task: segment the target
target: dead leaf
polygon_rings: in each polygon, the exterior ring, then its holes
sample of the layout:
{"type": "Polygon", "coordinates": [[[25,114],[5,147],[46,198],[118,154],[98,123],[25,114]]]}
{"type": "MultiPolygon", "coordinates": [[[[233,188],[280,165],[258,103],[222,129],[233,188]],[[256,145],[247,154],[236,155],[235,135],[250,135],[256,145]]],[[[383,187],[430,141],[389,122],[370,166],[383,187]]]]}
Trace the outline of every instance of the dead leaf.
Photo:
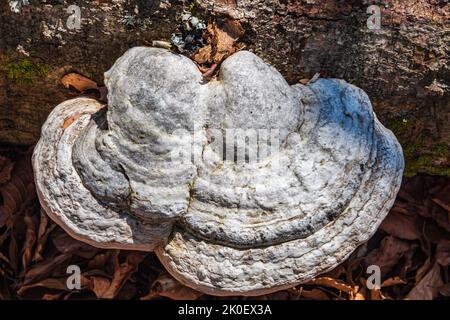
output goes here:
{"type": "Polygon", "coordinates": [[[152,299],[156,297],[164,297],[169,298],[173,300],[195,300],[202,296],[202,293],[190,288],[183,285],[176,280],[166,272],[162,272],[158,277],[153,283],[150,290],[149,294],[141,298],[143,300],[148,300],[152,299]]]}
{"type": "Polygon", "coordinates": [[[64,291],[68,290],[66,281],[68,280],[65,278],[48,278],[41,281],[28,285],[22,286],[18,291],[19,296],[23,296],[27,290],[38,287],[43,287],[48,289],[52,289],[64,291]]]}
{"type": "Polygon", "coordinates": [[[353,297],[350,297],[350,300],[366,300],[366,296],[367,292],[366,288],[363,286],[362,286],[359,291],[354,294],[353,297]]]}
{"type": "Polygon", "coordinates": [[[384,295],[381,291],[380,289],[375,288],[370,290],[370,296],[371,300],[389,300],[389,298],[384,295]]]}
{"type": "Polygon", "coordinates": [[[319,277],[321,278],[316,278],[304,284],[307,285],[314,285],[330,287],[344,292],[348,294],[353,294],[355,291],[353,287],[349,285],[348,285],[343,282],[339,280],[327,277],[319,277]]]}
{"type": "Polygon", "coordinates": [[[29,214],[25,214],[24,220],[26,227],[25,238],[22,249],[22,266],[25,273],[27,271],[32,259],[33,255],[34,244],[35,244],[37,238],[36,234],[37,222],[35,217],[29,214]]]}
{"type": "Polygon", "coordinates": [[[0,156],[0,184],[2,184],[10,180],[12,171],[14,166],[14,162],[10,159],[6,157],[0,156]]]}
{"type": "Polygon", "coordinates": [[[330,298],[326,293],[319,289],[313,288],[315,289],[309,290],[305,290],[304,288],[301,292],[301,296],[307,299],[316,300],[329,300],[330,298]]]}
{"type": "MultiPolygon", "coordinates": [[[[96,298],[137,299],[149,299],[158,297],[196,299],[200,293],[184,286],[172,279],[170,283],[163,283],[163,277],[168,276],[154,254],[134,253],[126,251],[97,249],[73,239],[49,219],[45,213],[39,209],[34,187],[30,158],[30,154],[21,149],[0,147],[0,175],[6,179],[0,186],[0,300],[18,297],[25,299],[91,299],[96,298]],[[82,271],[82,290],[66,290],[65,285],[67,278],[66,268],[69,264],[78,264],[82,271]],[[5,162],[8,169],[4,172],[5,162]]],[[[378,300],[412,298],[434,298],[450,296],[449,276],[448,269],[448,244],[450,237],[446,227],[449,222],[446,207],[450,190],[449,178],[421,176],[406,179],[388,219],[377,234],[368,242],[358,248],[343,264],[321,276],[307,285],[260,296],[256,299],[312,299],[316,300],[343,299],[359,300],[370,299],[378,300]],[[371,264],[379,265],[382,270],[381,290],[369,290],[365,284],[365,267],[371,264]],[[418,237],[414,218],[419,221],[421,235],[418,237]],[[440,264],[441,269],[435,272],[440,264]]],[[[205,65],[200,67],[206,73],[212,65],[205,65]]]]}
{"type": "Polygon", "coordinates": [[[63,76],[60,81],[66,88],[72,87],[76,89],[78,91],[82,93],[86,91],[87,90],[93,89],[97,89],[97,83],[88,78],[77,73],[70,73],[63,76]]]}
{"type": "Polygon", "coordinates": [[[415,240],[420,239],[421,235],[421,225],[420,218],[416,215],[409,215],[398,213],[394,211],[391,211],[383,222],[379,228],[388,234],[404,240],[415,240]]]}
{"type": "Polygon", "coordinates": [[[448,204],[441,200],[437,198],[432,198],[433,203],[434,202],[445,210],[450,213],[450,204],[448,204]]]}
{"type": "Polygon", "coordinates": [[[358,248],[353,252],[345,263],[345,277],[348,284],[354,286],[359,283],[359,279],[364,272],[362,264],[364,258],[367,254],[368,249],[368,245],[369,244],[365,243],[358,248]]]}
{"type": "Polygon", "coordinates": [[[442,296],[446,297],[450,297],[450,283],[448,283],[444,285],[440,288],[439,287],[439,292],[442,296]]]}
{"type": "Polygon", "coordinates": [[[341,264],[329,271],[324,274],[321,275],[321,277],[325,277],[336,278],[334,279],[340,278],[341,275],[345,275],[346,273],[345,265],[341,264]]]}
{"type": "Polygon", "coordinates": [[[0,228],[6,224],[8,220],[12,218],[12,215],[23,211],[27,206],[31,204],[35,205],[36,195],[34,185],[34,179],[31,167],[31,156],[32,150],[31,148],[23,154],[16,162],[11,172],[11,178],[6,182],[0,185],[0,199],[4,199],[0,204],[0,228]]]}
{"type": "MultiPolygon", "coordinates": [[[[59,278],[48,278],[32,284],[23,286],[18,290],[18,294],[25,299],[55,300],[59,299],[65,294],[72,292],[76,292],[79,290],[73,290],[68,288],[67,283],[67,277],[61,277],[59,278]]],[[[84,276],[81,276],[81,289],[86,288],[88,281],[84,276]]]]}
{"type": "Polygon", "coordinates": [[[112,255],[113,255],[113,251],[109,250],[109,251],[99,253],[89,261],[88,266],[89,269],[100,269],[104,267],[108,260],[110,260],[112,255]]]}
{"type": "Polygon", "coordinates": [[[416,247],[417,247],[417,244],[407,242],[396,238],[392,236],[387,236],[382,240],[379,248],[371,251],[364,259],[364,263],[366,267],[370,265],[376,265],[380,267],[381,271],[381,277],[383,280],[386,276],[394,267],[400,260],[406,254],[416,247]]]}
{"type": "Polygon", "coordinates": [[[10,264],[12,268],[17,275],[18,272],[18,259],[19,251],[17,243],[16,236],[14,236],[14,232],[12,232],[11,235],[10,243],[8,248],[9,258],[10,264]]]}
{"type": "Polygon", "coordinates": [[[357,293],[352,300],[365,300],[365,296],[363,294],[359,293],[357,293]]]}
{"type": "Polygon", "coordinates": [[[70,237],[65,231],[58,227],[51,235],[52,241],[58,251],[65,254],[69,254],[78,256],[82,258],[89,259],[96,255],[100,249],[94,247],[70,237]]]}
{"type": "Polygon", "coordinates": [[[90,276],[90,284],[89,286],[91,291],[93,291],[97,297],[98,298],[102,298],[110,286],[111,284],[111,280],[105,277],[96,276],[92,276],[91,278],[90,276]]]}
{"type": "Polygon", "coordinates": [[[38,237],[35,251],[34,252],[33,262],[38,262],[44,259],[42,255],[48,236],[56,226],[56,224],[52,222],[49,222],[49,219],[47,215],[41,207],[40,214],[40,220],[38,232],[38,237]]]}
{"type": "Polygon", "coordinates": [[[436,298],[439,294],[439,289],[444,284],[440,274],[440,267],[438,263],[435,263],[433,267],[422,279],[408,294],[404,300],[432,300],[436,298]]]}
{"type": "Polygon", "coordinates": [[[439,264],[447,268],[450,264],[450,240],[442,240],[442,241],[438,243],[436,250],[436,259],[439,264]]]}
{"type": "Polygon", "coordinates": [[[429,246],[430,242],[432,244],[437,244],[443,239],[448,238],[448,233],[444,229],[439,226],[435,220],[431,219],[427,219],[424,221],[423,230],[423,237],[426,241],[429,246]]]}
{"type": "Polygon", "coordinates": [[[193,60],[199,64],[211,64],[213,60],[212,54],[213,55],[212,51],[213,49],[212,45],[208,45],[206,46],[201,48],[196,52],[192,58],[193,58],[193,60]]]}
{"type": "Polygon", "coordinates": [[[416,271],[415,280],[416,283],[420,282],[422,278],[426,275],[433,266],[434,264],[434,262],[431,257],[428,257],[424,264],[416,271]]]}
{"type": "Polygon", "coordinates": [[[27,285],[34,283],[36,281],[47,278],[57,268],[63,268],[66,266],[66,262],[70,259],[71,255],[69,254],[61,254],[53,258],[48,259],[34,266],[25,274],[24,279],[24,284],[27,285]]]}
{"type": "Polygon", "coordinates": [[[275,292],[262,296],[260,296],[260,298],[268,300],[285,300],[289,299],[291,295],[290,295],[289,291],[285,290],[280,291],[275,292]]]}
{"type": "Polygon", "coordinates": [[[430,211],[430,215],[433,220],[442,228],[448,232],[450,232],[450,212],[449,212],[445,210],[440,206],[435,205],[428,211],[430,211]]]}
{"type": "Polygon", "coordinates": [[[126,253],[126,258],[124,263],[120,264],[119,261],[119,251],[116,251],[115,260],[115,270],[114,275],[109,288],[103,293],[101,297],[108,299],[113,299],[118,293],[124,284],[131,275],[136,271],[139,264],[145,257],[146,253],[142,252],[130,252],[126,253]]]}
{"type": "Polygon", "coordinates": [[[12,277],[14,274],[15,273],[12,267],[8,258],[0,252],[0,275],[12,277]]]}
{"type": "Polygon", "coordinates": [[[381,285],[382,288],[387,287],[393,286],[401,284],[406,284],[407,282],[399,277],[391,277],[393,278],[386,279],[381,285]]]}
{"type": "Polygon", "coordinates": [[[199,49],[193,56],[193,60],[200,64],[211,64],[215,63],[220,64],[224,59],[242,48],[242,46],[237,44],[238,38],[244,34],[244,30],[238,20],[228,19],[223,20],[210,20],[208,24],[206,33],[205,35],[208,45],[199,49]]]}

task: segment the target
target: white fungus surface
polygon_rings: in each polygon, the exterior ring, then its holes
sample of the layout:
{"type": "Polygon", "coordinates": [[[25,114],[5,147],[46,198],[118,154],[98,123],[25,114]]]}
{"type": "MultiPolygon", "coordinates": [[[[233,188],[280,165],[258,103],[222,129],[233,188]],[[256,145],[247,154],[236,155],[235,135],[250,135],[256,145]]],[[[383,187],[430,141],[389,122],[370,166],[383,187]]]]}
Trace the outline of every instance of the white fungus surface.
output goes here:
{"type": "Polygon", "coordinates": [[[362,90],[341,80],[321,79],[311,84],[289,86],[280,73],[250,52],[240,51],[222,62],[218,79],[205,83],[196,65],[186,57],[174,54],[164,49],[136,47],[126,52],[105,75],[109,101],[106,107],[91,99],[80,98],[63,102],[52,111],[42,129],[42,135],[32,157],[39,197],[47,213],[73,237],[99,247],[155,251],[167,270],[182,283],[201,291],[216,295],[257,295],[293,286],[335,267],[362,243],[371,237],[390,209],[400,186],[404,166],[401,148],[393,134],[381,125],[374,114],[368,97],[362,90]]]}

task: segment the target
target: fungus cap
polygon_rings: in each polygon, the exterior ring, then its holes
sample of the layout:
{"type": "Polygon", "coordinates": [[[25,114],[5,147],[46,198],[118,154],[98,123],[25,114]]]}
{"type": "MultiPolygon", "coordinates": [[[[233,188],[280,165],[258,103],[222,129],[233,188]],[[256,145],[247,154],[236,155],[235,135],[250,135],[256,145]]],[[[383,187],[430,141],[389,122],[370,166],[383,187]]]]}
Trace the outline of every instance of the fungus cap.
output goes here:
{"type": "Polygon", "coordinates": [[[163,49],[136,47],[126,52],[105,75],[109,104],[105,107],[92,99],[78,98],[61,103],[50,114],[42,129],[42,136],[33,153],[33,165],[39,198],[45,211],[73,237],[98,247],[155,251],[162,263],[175,278],[190,287],[214,295],[258,295],[290,287],[308,280],[338,265],[361,244],[371,237],[390,209],[400,186],[404,166],[401,148],[394,135],[379,122],[364,91],[342,80],[320,79],[307,85],[297,84],[289,86],[278,71],[250,52],[242,51],[234,54],[223,62],[217,79],[204,83],[200,72],[191,60],[163,49]]]}

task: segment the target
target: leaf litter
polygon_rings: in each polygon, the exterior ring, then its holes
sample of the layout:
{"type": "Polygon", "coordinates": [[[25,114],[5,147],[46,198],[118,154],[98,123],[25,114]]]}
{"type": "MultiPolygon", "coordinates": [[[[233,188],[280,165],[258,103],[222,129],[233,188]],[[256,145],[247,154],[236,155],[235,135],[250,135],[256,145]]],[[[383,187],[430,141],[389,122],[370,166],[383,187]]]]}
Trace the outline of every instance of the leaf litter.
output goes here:
{"type": "MultiPolygon", "coordinates": [[[[40,207],[34,186],[31,162],[32,149],[5,147],[0,147],[0,299],[41,299],[52,300],[75,299],[222,299],[206,295],[184,286],[169,275],[154,254],[122,250],[108,250],[96,248],[72,238],[51,220],[40,207]],[[79,265],[81,272],[81,288],[72,290],[67,287],[67,269],[68,265],[79,265]]],[[[375,235],[338,267],[308,282],[289,289],[257,297],[257,299],[336,300],[444,299],[450,295],[449,265],[450,261],[450,236],[448,219],[450,212],[450,178],[424,175],[405,179],[392,210],[375,235]],[[381,270],[381,287],[370,290],[366,285],[369,275],[366,271],[369,265],[378,265],[381,270]]]]}

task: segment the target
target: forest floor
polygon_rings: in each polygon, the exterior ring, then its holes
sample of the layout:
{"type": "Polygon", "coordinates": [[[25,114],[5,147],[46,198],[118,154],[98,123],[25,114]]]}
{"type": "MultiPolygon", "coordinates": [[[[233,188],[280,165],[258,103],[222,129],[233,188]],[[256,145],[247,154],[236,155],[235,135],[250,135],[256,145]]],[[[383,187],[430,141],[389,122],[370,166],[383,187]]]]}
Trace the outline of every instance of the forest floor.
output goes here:
{"type": "MultiPolygon", "coordinates": [[[[32,147],[24,148],[2,146],[0,150],[0,299],[166,299],[212,299],[216,297],[205,295],[183,286],[166,273],[154,254],[119,250],[108,250],[98,249],[73,239],[46,216],[39,204],[34,185],[31,164],[32,147]],[[67,285],[69,265],[77,265],[82,272],[80,289],[69,289],[67,285]]],[[[422,299],[445,299],[450,296],[450,177],[419,175],[404,180],[394,206],[374,236],[365,244],[360,247],[344,262],[333,270],[309,282],[290,289],[262,296],[257,299],[328,299],[351,300],[422,299]],[[368,278],[367,268],[372,265],[380,266],[381,273],[381,288],[368,289],[366,282],[368,278]]]]}

